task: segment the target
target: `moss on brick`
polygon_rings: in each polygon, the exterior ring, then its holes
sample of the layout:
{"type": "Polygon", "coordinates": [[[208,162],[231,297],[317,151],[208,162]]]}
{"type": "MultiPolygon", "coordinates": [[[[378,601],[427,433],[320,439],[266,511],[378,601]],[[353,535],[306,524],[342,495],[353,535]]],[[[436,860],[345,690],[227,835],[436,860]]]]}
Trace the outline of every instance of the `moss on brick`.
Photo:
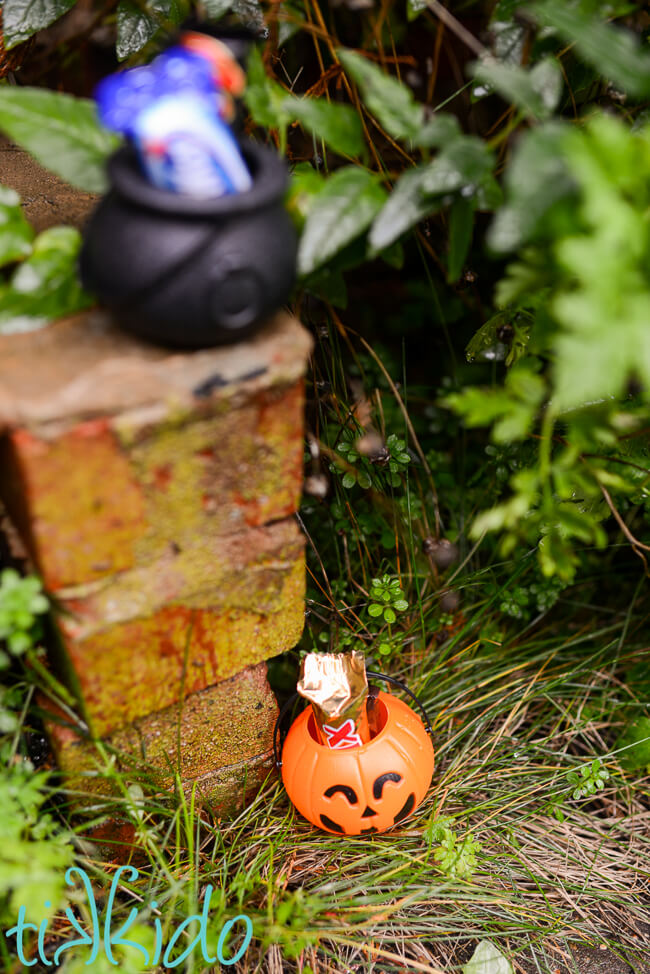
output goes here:
{"type": "Polygon", "coordinates": [[[285,612],[263,616],[235,611],[220,613],[209,610],[193,610],[183,606],[167,606],[151,617],[114,626],[67,650],[79,676],[86,714],[94,733],[101,735],[146,713],[169,705],[183,693],[191,693],[217,680],[227,678],[245,666],[277,654],[296,644],[302,631],[304,614],[301,601],[292,614],[285,612]]]}
{"type": "Polygon", "coordinates": [[[147,531],[139,545],[138,556],[144,562],[156,557],[170,541],[181,548],[202,534],[223,535],[285,517],[296,510],[299,502],[302,474],[302,439],[303,383],[299,381],[286,388],[263,390],[234,409],[219,409],[215,415],[180,424],[168,421],[153,427],[130,448],[128,454],[145,499],[147,531]]]}
{"type": "Polygon", "coordinates": [[[125,570],[134,565],[136,540],[143,534],[143,499],[130,467],[106,421],[94,420],[79,425],[53,441],[42,440],[23,429],[12,434],[13,462],[4,476],[19,480],[28,514],[34,556],[49,589],[56,590],[80,580],[90,581],[125,570]]]}
{"type": "Polygon", "coordinates": [[[150,427],[148,435],[127,450],[115,435],[115,423],[106,419],[91,420],[46,439],[20,429],[11,434],[12,451],[5,451],[2,494],[11,511],[20,498],[19,524],[51,592],[109,577],[139,565],[149,565],[171,548],[179,553],[203,540],[226,535],[288,516],[298,508],[302,474],[302,380],[287,387],[264,389],[232,411],[222,402],[216,414],[204,419],[201,414],[187,416],[180,426],[167,418],[150,427]]]}
{"type": "MultiPolygon", "coordinates": [[[[173,791],[177,776],[187,794],[195,787],[199,797],[222,811],[233,808],[255,787],[260,785],[271,768],[272,733],[278,711],[276,701],[267,683],[265,663],[246,669],[232,678],[188,696],[180,703],[144,717],[103,739],[108,751],[115,755],[117,768],[127,782],[138,781],[149,791],[173,791]]],[[[45,725],[68,788],[89,796],[109,798],[119,794],[114,781],[104,773],[99,754],[92,740],[80,736],[59,713],[45,725]]],[[[88,803],[79,798],[78,807],[88,803]]]]}
{"type": "Polygon", "coordinates": [[[147,569],[135,570],[103,584],[95,591],[66,591],[61,602],[67,613],[58,619],[65,648],[58,672],[74,671],[80,688],[83,711],[95,734],[102,735],[145,714],[162,709],[186,693],[193,692],[229,677],[244,667],[282,653],[297,643],[303,629],[305,576],[303,541],[293,520],[227,537],[212,548],[213,560],[201,555],[195,572],[182,571],[183,555],[172,555],[147,569]],[[208,588],[195,588],[208,579],[208,588]]]}

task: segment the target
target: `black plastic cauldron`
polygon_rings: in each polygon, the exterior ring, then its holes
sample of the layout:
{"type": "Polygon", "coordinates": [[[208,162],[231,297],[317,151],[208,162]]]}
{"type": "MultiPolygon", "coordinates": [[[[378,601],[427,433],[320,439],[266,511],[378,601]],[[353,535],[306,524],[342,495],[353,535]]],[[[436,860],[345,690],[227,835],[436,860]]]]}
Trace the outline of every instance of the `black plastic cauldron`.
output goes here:
{"type": "Polygon", "coordinates": [[[287,299],[295,278],[297,236],[283,202],[288,180],[286,165],[273,151],[252,142],[243,142],[240,146],[254,183],[248,192],[206,200],[173,193],[152,186],[141,172],[135,149],[131,145],[120,149],[109,159],[108,170],[111,190],[94,211],[87,228],[80,258],[81,281],[133,333],[160,344],[184,347],[202,347],[236,341],[247,336],[287,299]]]}

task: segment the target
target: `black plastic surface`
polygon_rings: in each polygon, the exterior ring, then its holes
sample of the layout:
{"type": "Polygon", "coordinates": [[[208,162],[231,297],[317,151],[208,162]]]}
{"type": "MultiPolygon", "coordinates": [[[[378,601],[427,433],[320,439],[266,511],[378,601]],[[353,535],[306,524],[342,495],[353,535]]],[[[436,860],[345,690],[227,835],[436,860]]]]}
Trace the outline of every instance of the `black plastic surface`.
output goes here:
{"type": "Polygon", "coordinates": [[[160,190],[148,183],[141,171],[134,147],[124,146],[109,160],[110,191],[94,211],[86,231],[80,259],[81,281],[132,332],[160,344],[184,347],[202,347],[232,342],[249,335],[286,301],[295,278],[297,236],[283,202],[288,180],[286,164],[271,150],[248,141],[240,145],[254,181],[250,192],[202,200],[160,190]]]}

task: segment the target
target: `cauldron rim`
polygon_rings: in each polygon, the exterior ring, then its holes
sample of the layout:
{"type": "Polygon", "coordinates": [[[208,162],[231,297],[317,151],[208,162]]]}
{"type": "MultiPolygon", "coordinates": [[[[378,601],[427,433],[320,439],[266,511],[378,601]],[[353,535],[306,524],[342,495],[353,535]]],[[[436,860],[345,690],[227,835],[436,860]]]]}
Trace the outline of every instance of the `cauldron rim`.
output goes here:
{"type": "Polygon", "coordinates": [[[251,189],[243,193],[229,194],[211,199],[197,198],[160,189],[148,182],[140,167],[135,147],[129,143],[117,150],[108,161],[108,173],[112,188],[122,197],[141,208],[183,217],[212,218],[226,218],[266,208],[282,200],[288,184],[288,173],[284,162],[274,151],[251,140],[239,142],[242,154],[249,168],[253,181],[251,189]]]}

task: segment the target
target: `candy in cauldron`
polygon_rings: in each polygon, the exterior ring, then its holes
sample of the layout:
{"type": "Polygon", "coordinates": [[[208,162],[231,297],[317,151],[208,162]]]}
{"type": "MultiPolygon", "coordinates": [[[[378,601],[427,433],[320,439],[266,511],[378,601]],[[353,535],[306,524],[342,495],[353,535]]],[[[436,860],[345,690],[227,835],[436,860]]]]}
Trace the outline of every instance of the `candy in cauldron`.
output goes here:
{"type": "Polygon", "coordinates": [[[80,260],[82,282],[130,331],[157,343],[182,347],[200,347],[232,342],[247,336],[286,301],[294,281],[297,237],[283,201],[289,177],[284,163],[272,150],[248,141],[239,145],[252,177],[251,190],[204,200],[159,189],[144,179],[134,147],[121,147],[109,161],[110,192],[98,205],[87,227],[80,260]]]}

